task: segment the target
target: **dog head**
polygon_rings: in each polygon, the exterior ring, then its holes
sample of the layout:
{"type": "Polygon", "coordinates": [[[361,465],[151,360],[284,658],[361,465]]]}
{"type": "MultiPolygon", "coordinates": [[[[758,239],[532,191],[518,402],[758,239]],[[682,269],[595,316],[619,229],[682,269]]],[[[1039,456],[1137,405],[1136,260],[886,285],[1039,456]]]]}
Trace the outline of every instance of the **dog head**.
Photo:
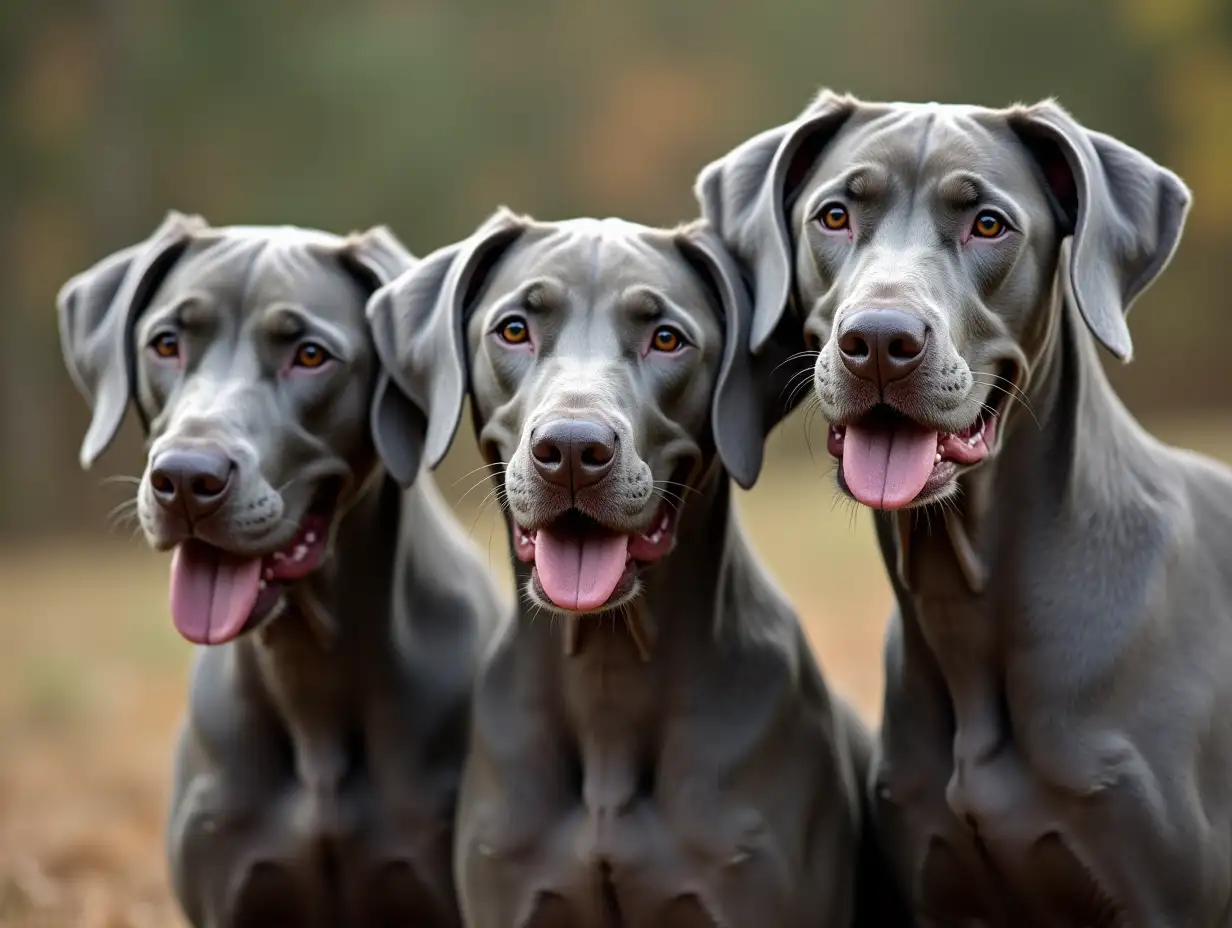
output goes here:
{"type": "Polygon", "coordinates": [[[748,352],[749,303],[735,264],[714,235],[702,224],[664,231],[613,219],[540,223],[501,210],[467,241],[438,252],[374,297],[378,347],[404,392],[425,410],[424,454],[435,464],[448,447],[469,384],[482,452],[502,470],[499,481],[517,557],[528,566],[528,595],[544,608],[584,614],[618,608],[638,594],[640,571],[664,558],[673,547],[678,510],[716,460],[746,488],[759,474],[765,433],[782,414],[781,385],[748,352]]]}
{"type": "Polygon", "coordinates": [[[1135,298],[1160,274],[1178,244],[1191,196],[1180,179],[1131,147],[1081,126],[1055,103],[998,110],[967,106],[865,103],[825,91],[799,119],[754,138],[702,171],[696,188],[704,213],[756,278],[753,348],[789,313],[817,350],[814,382],[821,409],[831,424],[829,450],[842,460],[840,485],[863,504],[891,509],[937,502],[953,492],[961,474],[995,454],[1005,409],[1023,391],[1067,293],[1096,339],[1125,361],[1132,351],[1125,315],[1135,298]]]}
{"type": "Polygon", "coordinates": [[[146,466],[137,490],[137,515],[147,541],[158,550],[174,549],[170,605],[178,631],[196,643],[226,642],[279,610],[286,588],[322,566],[336,521],[377,465],[367,423],[369,404],[379,372],[363,312],[369,294],[412,264],[411,256],[384,227],[346,239],[296,228],[252,227],[211,228],[201,218],[172,213],[148,240],[111,256],[67,282],[58,298],[61,338],[67,367],[94,411],[80,455],[87,468],[112,440],[130,404],[137,408],[148,438],[146,466]]]}

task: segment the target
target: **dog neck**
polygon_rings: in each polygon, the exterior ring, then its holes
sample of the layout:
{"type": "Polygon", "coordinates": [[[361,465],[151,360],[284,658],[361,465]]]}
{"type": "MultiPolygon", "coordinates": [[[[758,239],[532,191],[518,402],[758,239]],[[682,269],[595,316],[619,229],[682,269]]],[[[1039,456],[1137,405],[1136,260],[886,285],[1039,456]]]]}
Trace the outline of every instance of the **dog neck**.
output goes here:
{"type": "Polygon", "coordinates": [[[370,692],[397,688],[406,666],[429,666],[446,650],[476,634],[470,620],[447,606],[456,573],[445,566],[461,543],[431,478],[422,474],[413,487],[405,491],[383,471],[377,471],[339,522],[330,559],[317,571],[288,591],[283,611],[258,631],[239,640],[256,678],[290,728],[342,728],[370,692]]]}

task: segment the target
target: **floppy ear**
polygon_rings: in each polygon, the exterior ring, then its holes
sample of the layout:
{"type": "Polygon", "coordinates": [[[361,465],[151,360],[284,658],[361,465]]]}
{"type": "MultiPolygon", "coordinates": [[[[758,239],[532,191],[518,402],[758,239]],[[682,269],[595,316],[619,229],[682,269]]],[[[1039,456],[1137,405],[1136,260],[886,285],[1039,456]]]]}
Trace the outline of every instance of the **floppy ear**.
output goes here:
{"type": "Polygon", "coordinates": [[[502,207],[469,239],[432,253],[388,285],[376,292],[368,303],[367,313],[376,349],[390,380],[375,398],[372,419],[374,442],[388,470],[404,487],[412,484],[422,465],[435,469],[448,451],[458,426],[468,388],[464,331],[465,313],[497,259],[526,227],[526,221],[502,207]]]}
{"type": "MultiPolygon", "coordinates": [[[[409,452],[395,441],[399,437],[423,429],[422,417],[392,380],[390,373],[378,359],[378,370],[370,410],[370,427],[377,450],[392,476],[405,486],[411,484],[417,470],[417,456],[411,464],[409,452]],[[381,440],[394,435],[393,446],[382,446],[381,440]]],[[[389,228],[383,225],[349,237],[342,252],[343,261],[351,272],[364,280],[370,291],[369,298],[415,265],[417,260],[389,228]]]]}
{"type": "Polygon", "coordinates": [[[722,311],[725,335],[719,371],[713,392],[711,412],[712,429],[717,453],[732,478],[746,491],[755,484],[763,463],[765,440],[771,429],[795,406],[795,397],[787,394],[796,374],[810,365],[803,354],[803,332],[789,326],[790,332],[777,332],[758,355],[751,353],[749,343],[753,312],[749,293],[736,262],[717,235],[702,221],[679,231],[676,241],[679,249],[694,271],[703,278],[722,311]],[[793,369],[790,361],[799,360],[793,369]]]}
{"type": "Polygon", "coordinates": [[[704,217],[753,277],[753,320],[750,343],[752,352],[760,353],[781,319],[790,298],[793,269],[792,236],[788,225],[791,200],[824,148],[855,109],[855,99],[823,90],[798,119],[753,137],[700,171],[694,190],[704,217]]]}
{"type": "Polygon", "coordinates": [[[417,259],[387,226],[381,225],[370,228],[365,232],[351,235],[346,240],[341,256],[351,269],[371,281],[373,291],[391,282],[415,264],[417,259]]]}
{"type": "Polygon", "coordinates": [[[1192,196],[1179,177],[1140,152],[1104,134],[1084,129],[1058,104],[1047,102],[1011,111],[1008,121],[1037,160],[1062,221],[1062,234],[1073,234],[1069,271],[1072,294],[1090,330],[1109,351],[1124,362],[1132,358],[1132,342],[1125,318],[1133,302],[1165,268],[1178,246],[1192,196]]]}
{"type": "Polygon", "coordinates": [[[132,331],[137,318],[193,235],[208,228],[203,218],[171,211],[148,240],[115,253],[65,282],[57,297],[59,332],[64,362],[74,382],[94,412],[78,456],[82,467],[88,469],[113,439],[121,424],[134,391],[136,346],[132,345],[132,331]]]}

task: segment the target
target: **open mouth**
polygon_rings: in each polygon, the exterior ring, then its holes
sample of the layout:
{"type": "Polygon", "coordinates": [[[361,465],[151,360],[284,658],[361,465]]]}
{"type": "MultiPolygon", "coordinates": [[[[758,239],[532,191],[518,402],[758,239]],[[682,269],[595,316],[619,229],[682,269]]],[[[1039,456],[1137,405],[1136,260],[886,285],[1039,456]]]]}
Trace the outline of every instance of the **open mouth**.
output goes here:
{"type": "Polygon", "coordinates": [[[578,613],[601,611],[623,601],[633,590],[638,569],[660,559],[671,550],[675,537],[676,511],[663,501],[645,532],[631,534],[615,532],[574,508],[547,525],[533,531],[514,524],[513,529],[515,555],[523,562],[533,565],[532,578],[536,593],[562,610],[578,613]]]}
{"type": "Polygon", "coordinates": [[[828,451],[841,461],[841,483],[857,501],[875,509],[895,510],[928,501],[952,481],[961,467],[977,464],[988,456],[995,446],[999,417],[998,408],[986,407],[975,421],[959,432],[942,432],[921,424],[882,404],[857,421],[846,425],[831,425],[828,436],[828,451]]]}
{"type": "Polygon", "coordinates": [[[170,592],[171,613],[176,628],[183,637],[195,644],[217,645],[230,641],[271,613],[289,584],[310,574],[320,566],[325,554],[339,487],[332,481],[322,487],[301,522],[294,538],[280,549],[261,556],[241,555],[226,551],[198,539],[190,539],[178,545],[172,557],[170,592]]]}

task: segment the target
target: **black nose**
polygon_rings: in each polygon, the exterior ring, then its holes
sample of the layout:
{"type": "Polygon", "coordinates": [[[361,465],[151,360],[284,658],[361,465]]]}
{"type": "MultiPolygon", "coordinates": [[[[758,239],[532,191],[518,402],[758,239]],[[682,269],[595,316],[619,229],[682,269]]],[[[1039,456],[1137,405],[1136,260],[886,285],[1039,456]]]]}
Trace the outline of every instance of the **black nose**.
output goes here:
{"type": "Polygon", "coordinates": [[[235,465],[232,460],[219,452],[201,449],[165,450],[151,462],[149,481],[154,497],[164,508],[184,515],[192,521],[208,516],[220,508],[230,492],[235,465]]]}
{"type": "Polygon", "coordinates": [[[864,310],[851,315],[841,324],[838,345],[844,364],[856,376],[882,387],[891,382],[905,377],[917,368],[924,358],[929,328],[918,316],[896,309],[885,308],[864,310]]]}
{"type": "Polygon", "coordinates": [[[576,419],[559,419],[537,428],[532,438],[532,454],[537,472],[549,482],[574,491],[597,483],[611,471],[614,465],[617,439],[613,429],[588,420],[576,419]]]}

